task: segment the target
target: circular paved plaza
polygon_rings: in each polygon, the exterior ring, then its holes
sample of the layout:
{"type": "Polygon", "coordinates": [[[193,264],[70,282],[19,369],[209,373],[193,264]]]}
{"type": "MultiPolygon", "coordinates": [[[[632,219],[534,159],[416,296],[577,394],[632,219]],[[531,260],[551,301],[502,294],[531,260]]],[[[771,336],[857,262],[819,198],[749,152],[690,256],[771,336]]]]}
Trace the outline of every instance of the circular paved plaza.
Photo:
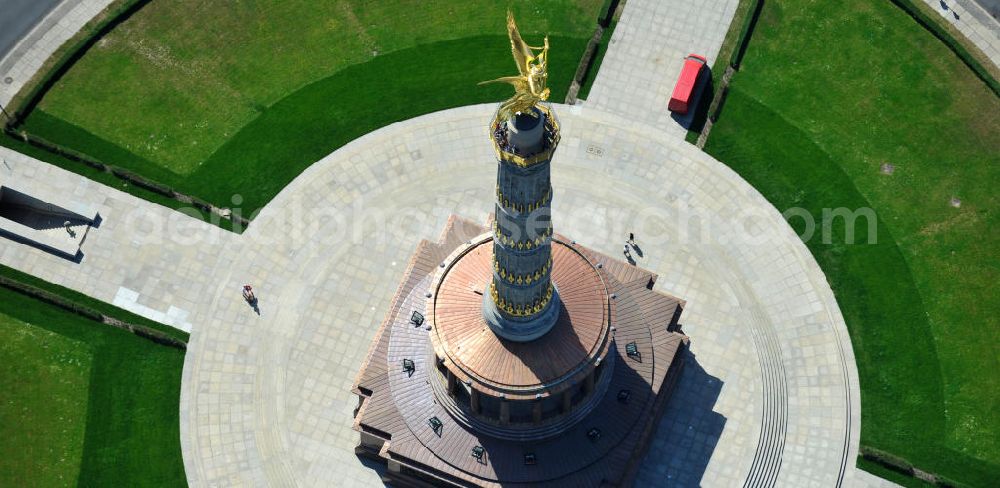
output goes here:
{"type": "MultiPolygon", "coordinates": [[[[660,274],[655,288],[688,300],[680,322],[691,339],[690,358],[663,417],[639,476],[639,486],[770,486],[849,486],[855,474],[860,422],[858,379],[846,327],[821,269],[776,209],[729,168],[672,135],[598,110],[556,105],[564,136],[552,164],[554,229],[600,252],[618,255],[629,232],[636,232],[638,265],[660,274]]],[[[242,236],[226,249],[205,302],[211,304],[209,316],[197,316],[185,362],[181,403],[181,433],[186,473],[193,486],[248,484],[279,486],[378,486],[380,468],[356,457],[352,413],[357,401],[349,389],[400,280],[407,260],[421,239],[436,240],[450,213],[483,223],[493,207],[496,163],[485,129],[496,105],[491,104],[449,110],[398,123],[362,137],[313,165],[275,198],[242,236]],[[238,287],[245,282],[254,283],[260,302],[259,316],[240,299],[238,287]]]]}

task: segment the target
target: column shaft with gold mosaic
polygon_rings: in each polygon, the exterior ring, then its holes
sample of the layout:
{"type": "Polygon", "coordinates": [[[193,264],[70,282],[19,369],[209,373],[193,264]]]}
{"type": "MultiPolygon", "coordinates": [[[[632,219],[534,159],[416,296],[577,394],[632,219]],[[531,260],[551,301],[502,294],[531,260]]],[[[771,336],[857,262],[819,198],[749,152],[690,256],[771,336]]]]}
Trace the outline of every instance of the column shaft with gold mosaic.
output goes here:
{"type": "Polygon", "coordinates": [[[552,264],[551,245],[553,230],[551,215],[552,188],[550,178],[550,162],[559,140],[558,124],[548,108],[537,106],[532,114],[517,114],[507,120],[499,120],[499,114],[491,125],[491,137],[498,159],[494,232],[493,279],[484,298],[484,315],[491,328],[502,337],[516,341],[530,341],[544,334],[554,325],[560,310],[558,293],[551,279],[552,264]]]}

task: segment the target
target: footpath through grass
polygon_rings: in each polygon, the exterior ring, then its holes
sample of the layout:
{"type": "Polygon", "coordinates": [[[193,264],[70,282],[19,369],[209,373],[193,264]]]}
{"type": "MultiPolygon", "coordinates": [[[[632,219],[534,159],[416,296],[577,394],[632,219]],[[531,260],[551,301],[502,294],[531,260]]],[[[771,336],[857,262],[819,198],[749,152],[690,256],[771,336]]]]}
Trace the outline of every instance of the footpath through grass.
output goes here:
{"type": "MultiPolygon", "coordinates": [[[[780,209],[805,207],[819,220],[824,208],[874,208],[878,217],[877,244],[866,244],[865,220],[860,218],[854,245],[845,244],[844,223],[835,221],[833,243],[823,244],[818,234],[806,242],[826,273],[847,321],[858,362],[862,392],[862,443],[898,455],[922,469],[974,486],[994,486],[1000,475],[1000,300],[994,289],[1000,278],[1000,222],[995,184],[1000,180],[1000,100],[943,45],[890,3],[847,0],[840,2],[774,1],[767,2],[742,68],[733,81],[728,99],[705,150],[730,165],[780,209]],[[883,164],[892,164],[892,175],[883,171],[883,164]]],[[[791,225],[803,230],[802,221],[794,218],[791,225]]]]}
{"type": "Polygon", "coordinates": [[[179,398],[184,352],[75,315],[5,288],[0,288],[0,392],[0,485],[32,487],[65,486],[184,486],[186,482],[179,439],[179,398]]]}
{"type": "MultiPolygon", "coordinates": [[[[24,128],[31,133],[140,174],[221,206],[232,206],[231,196],[241,193],[247,214],[265,203],[308,165],[357,137],[388,124],[441,109],[504,99],[512,90],[504,85],[480,87],[476,82],[511,74],[515,70],[505,30],[506,2],[433,0],[398,0],[382,1],[340,0],[325,2],[268,0],[223,6],[194,0],[154,0],[92,47],[59,81],[27,119],[24,128]]],[[[563,99],[600,13],[603,0],[539,0],[511,5],[527,42],[539,45],[544,34],[551,35],[550,83],[553,101],[563,99]]]]}

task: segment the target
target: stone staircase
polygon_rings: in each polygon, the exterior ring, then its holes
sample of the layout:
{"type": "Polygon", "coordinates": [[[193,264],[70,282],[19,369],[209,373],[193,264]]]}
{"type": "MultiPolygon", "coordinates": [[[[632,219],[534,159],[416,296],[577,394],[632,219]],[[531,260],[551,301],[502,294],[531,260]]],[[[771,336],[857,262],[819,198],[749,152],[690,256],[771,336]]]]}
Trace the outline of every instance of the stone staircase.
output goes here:
{"type": "Polygon", "coordinates": [[[744,488],[770,487],[775,485],[781,467],[788,421],[787,390],[787,383],[783,361],[777,335],[769,323],[760,311],[752,310],[755,319],[750,321],[750,331],[762,371],[763,397],[763,409],[761,421],[761,430],[758,443],[748,475],[744,482],[744,488]]]}

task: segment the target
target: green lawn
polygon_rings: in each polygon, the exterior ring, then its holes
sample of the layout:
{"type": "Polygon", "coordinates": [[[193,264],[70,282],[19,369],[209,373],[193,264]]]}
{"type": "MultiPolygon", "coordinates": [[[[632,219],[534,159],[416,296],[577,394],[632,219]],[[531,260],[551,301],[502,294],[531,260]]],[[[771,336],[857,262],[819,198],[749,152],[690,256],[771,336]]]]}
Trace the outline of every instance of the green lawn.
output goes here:
{"type": "Polygon", "coordinates": [[[87,393],[92,363],[91,350],[85,342],[80,342],[0,313],[0,382],[3,386],[3,398],[0,402],[0,456],[0,480],[11,486],[73,486],[77,480],[81,465],[88,405],[87,393]]]}
{"type": "Polygon", "coordinates": [[[183,331],[146,318],[62,286],[54,284],[4,265],[0,264],[0,280],[8,280],[40,290],[84,308],[94,313],[106,315],[131,324],[137,326],[161,332],[173,338],[186,342],[189,338],[189,333],[183,331]]]}
{"type": "MultiPolygon", "coordinates": [[[[58,82],[24,124],[29,132],[146,176],[221,206],[231,206],[231,195],[241,193],[247,209],[259,208],[311,163],[357,137],[387,124],[442,109],[504,99],[512,90],[506,86],[477,86],[476,82],[514,73],[504,24],[506,2],[435,0],[403,0],[381,1],[344,0],[323,2],[266,0],[220,6],[195,0],[154,0],[101,40],[58,82]]],[[[512,7],[528,43],[539,44],[545,32],[551,35],[550,83],[554,101],[562,101],[595,25],[604,0],[547,0],[517,3],[512,7]]]]}
{"type": "MultiPolygon", "coordinates": [[[[858,362],[862,391],[862,443],[901,456],[921,469],[974,485],[989,486],[1000,477],[1000,300],[994,289],[1000,278],[999,198],[993,185],[1000,180],[1000,100],[942,44],[889,2],[767,1],[741,71],[734,78],[728,99],[705,150],[731,166],[781,209],[800,205],[819,217],[823,208],[873,208],[878,215],[877,245],[845,245],[842,231],[831,244],[823,244],[818,237],[807,242],[831,282],[847,321],[858,362]],[[879,171],[883,162],[896,165],[891,177],[879,171]],[[949,205],[953,196],[962,200],[959,208],[949,205]]],[[[861,225],[856,239],[863,243],[867,235],[861,225]]]]}
{"type": "Polygon", "coordinates": [[[186,483],[180,448],[179,429],[179,400],[183,352],[89,320],[0,287],[0,414],[0,486],[182,486],[186,483]]]}

